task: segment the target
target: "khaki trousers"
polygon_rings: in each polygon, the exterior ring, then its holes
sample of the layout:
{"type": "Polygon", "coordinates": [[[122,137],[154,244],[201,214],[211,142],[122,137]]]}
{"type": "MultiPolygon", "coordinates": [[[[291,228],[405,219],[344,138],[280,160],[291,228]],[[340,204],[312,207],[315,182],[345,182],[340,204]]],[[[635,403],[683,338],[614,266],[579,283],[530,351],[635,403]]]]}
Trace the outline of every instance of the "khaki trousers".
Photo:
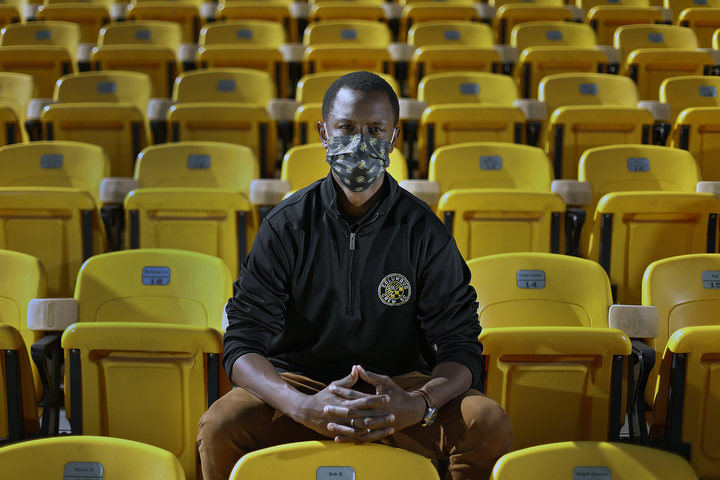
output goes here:
{"type": "MultiPolygon", "coordinates": [[[[512,431],[509,418],[497,403],[475,390],[469,390],[439,409],[435,422],[430,426],[415,425],[382,439],[379,443],[408,450],[430,458],[450,460],[446,480],[476,480],[487,479],[496,460],[509,449],[512,439],[512,431]]],[[[235,388],[213,404],[200,420],[198,442],[202,471],[204,480],[226,480],[236,462],[248,452],[280,444],[312,440],[330,440],[318,433],[296,422],[243,389],[235,388]]],[[[325,384],[297,374],[280,373],[284,380],[305,394],[314,394],[326,388],[325,384]]],[[[416,372],[393,377],[396,384],[408,391],[425,384],[430,377],[416,372]]]]}

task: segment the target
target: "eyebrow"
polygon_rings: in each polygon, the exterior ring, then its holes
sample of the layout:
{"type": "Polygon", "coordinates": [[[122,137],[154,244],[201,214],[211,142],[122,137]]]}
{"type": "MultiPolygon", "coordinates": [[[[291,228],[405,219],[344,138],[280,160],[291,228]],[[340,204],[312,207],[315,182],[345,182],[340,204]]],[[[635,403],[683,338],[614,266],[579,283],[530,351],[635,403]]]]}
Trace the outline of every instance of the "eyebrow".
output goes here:
{"type": "MultiPolygon", "coordinates": [[[[378,120],[374,121],[368,122],[368,124],[373,125],[382,125],[388,123],[386,120],[378,120]]],[[[355,120],[350,118],[344,118],[340,117],[342,118],[336,118],[335,121],[338,122],[348,122],[352,123],[356,121],[355,120]]]]}

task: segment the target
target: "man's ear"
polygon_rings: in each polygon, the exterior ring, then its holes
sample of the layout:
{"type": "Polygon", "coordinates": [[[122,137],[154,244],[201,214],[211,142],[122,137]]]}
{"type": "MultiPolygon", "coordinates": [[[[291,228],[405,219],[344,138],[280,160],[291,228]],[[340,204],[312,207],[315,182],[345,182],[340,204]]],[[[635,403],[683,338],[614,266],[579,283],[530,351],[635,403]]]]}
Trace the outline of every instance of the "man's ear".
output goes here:
{"type": "Polygon", "coordinates": [[[318,121],[316,124],[316,127],[323,147],[326,149],[328,148],[327,136],[327,132],[325,126],[323,122],[318,121]]]}
{"type": "Polygon", "coordinates": [[[394,149],[399,138],[400,131],[400,127],[395,127],[393,131],[393,135],[390,142],[390,151],[391,153],[394,149]]]}

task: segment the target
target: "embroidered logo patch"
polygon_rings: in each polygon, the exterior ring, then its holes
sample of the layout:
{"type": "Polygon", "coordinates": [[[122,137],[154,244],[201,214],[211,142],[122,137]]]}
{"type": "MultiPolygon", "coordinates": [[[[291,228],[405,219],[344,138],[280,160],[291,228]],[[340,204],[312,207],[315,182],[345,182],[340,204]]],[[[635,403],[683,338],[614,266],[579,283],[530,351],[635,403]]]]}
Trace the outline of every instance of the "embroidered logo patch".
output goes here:
{"type": "Polygon", "coordinates": [[[383,304],[390,306],[398,306],[404,304],[409,300],[411,293],[411,287],[409,282],[405,276],[397,273],[393,273],[384,277],[378,287],[378,295],[383,304]]]}

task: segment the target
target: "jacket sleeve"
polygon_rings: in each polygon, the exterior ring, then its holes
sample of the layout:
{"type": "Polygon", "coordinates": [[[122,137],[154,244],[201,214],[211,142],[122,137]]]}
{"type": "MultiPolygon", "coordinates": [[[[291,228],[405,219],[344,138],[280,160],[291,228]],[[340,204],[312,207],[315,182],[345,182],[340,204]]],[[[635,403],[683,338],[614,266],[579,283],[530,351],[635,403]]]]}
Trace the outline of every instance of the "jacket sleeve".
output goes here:
{"type": "Polygon", "coordinates": [[[227,374],[231,376],[233,363],[243,355],[249,353],[257,353],[267,357],[269,343],[272,337],[278,335],[284,327],[288,297],[289,261],[279,236],[268,221],[264,219],[254,241],[251,251],[242,266],[237,280],[234,285],[235,296],[228,301],[226,308],[228,325],[224,338],[224,364],[227,374]]]}
{"type": "Polygon", "coordinates": [[[436,347],[436,363],[457,362],[467,367],[473,375],[473,386],[479,385],[483,370],[482,346],[478,339],[481,330],[477,312],[478,304],[475,290],[470,284],[470,272],[453,239],[440,223],[440,227],[427,237],[428,243],[421,253],[421,260],[418,281],[418,314],[421,328],[424,332],[429,344],[436,347]]]}

